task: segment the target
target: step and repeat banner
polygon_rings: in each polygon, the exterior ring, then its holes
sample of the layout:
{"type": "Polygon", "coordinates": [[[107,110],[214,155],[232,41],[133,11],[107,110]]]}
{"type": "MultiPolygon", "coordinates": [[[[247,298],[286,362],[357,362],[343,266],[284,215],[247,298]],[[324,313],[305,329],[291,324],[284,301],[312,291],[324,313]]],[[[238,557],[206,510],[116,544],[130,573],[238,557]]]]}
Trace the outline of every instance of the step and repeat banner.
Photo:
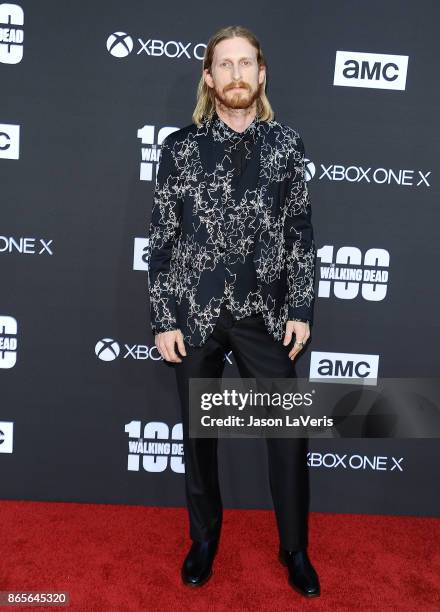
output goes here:
{"type": "MultiPolygon", "coordinates": [[[[305,144],[307,175],[317,247],[315,319],[310,343],[297,361],[297,376],[313,378],[317,385],[331,385],[331,379],[357,378],[374,390],[378,377],[437,377],[440,333],[438,272],[440,215],[438,179],[440,168],[438,50],[439,4],[425,1],[354,2],[254,2],[252,10],[227,0],[221,6],[187,2],[33,0],[0,4],[0,279],[0,498],[184,506],[184,463],[181,422],[174,371],[157,353],[149,324],[147,240],[154,184],[162,140],[169,132],[190,124],[206,41],[220,26],[238,24],[250,28],[260,40],[268,63],[268,95],[278,120],[298,130],[305,144]]],[[[311,510],[434,516],[439,510],[439,493],[436,483],[440,452],[436,438],[375,438],[309,439],[311,510]]],[[[224,507],[271,508],[264,439],[220,439],[218,446],[224,507]]],[[[225,376],[238,376],[233,354],[225,354],[225,376]]]]}

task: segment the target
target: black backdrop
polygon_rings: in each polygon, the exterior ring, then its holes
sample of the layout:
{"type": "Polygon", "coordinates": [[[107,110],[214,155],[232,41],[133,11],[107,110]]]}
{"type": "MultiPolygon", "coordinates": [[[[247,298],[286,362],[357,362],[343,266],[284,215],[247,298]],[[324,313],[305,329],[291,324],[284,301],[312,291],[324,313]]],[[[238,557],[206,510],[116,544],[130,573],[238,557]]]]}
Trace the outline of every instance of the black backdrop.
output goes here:
{"type": "MultiPolygon", "coordinates": [[[[0,455],[1,498],[164,505],[184,505],[180,420],[173,371],[160,361],[149,327],[145,246],[160,142],[169,131],[190,124],[205,43],[217,28],[235,23],[247,26],[259,36],[268,62],[268,95],[278,120],[298,129],[305,143],[314,226],[319,251],[313,340],[298,362],[298,376],[320,375],[323,358],[334,366],[366,361],[372,378],[437,376],[438,368],[439,154],[438,3],[425,1],[313,2],[257,2],[243,8],[228,0],[217,6],[197,2],[93,1],[88,3],[44,0],[0,5],[0,160],[1,194],[0,237],[0,362],[1,366],[0,455]],[[361,274],[348,284],[340,280],[348,268],[361,274]]],[[[436,439],[346,439],[310,441],[311,510],[346,512],[436,515],[439,503],[436,471],[440,458],[436,439]]],[[[220,440],[221,478],[225,507],[271,508],[263,440],[220,440]]],[[[227,356],[227,376],[236,375],[232,356],[227,356]]]]}

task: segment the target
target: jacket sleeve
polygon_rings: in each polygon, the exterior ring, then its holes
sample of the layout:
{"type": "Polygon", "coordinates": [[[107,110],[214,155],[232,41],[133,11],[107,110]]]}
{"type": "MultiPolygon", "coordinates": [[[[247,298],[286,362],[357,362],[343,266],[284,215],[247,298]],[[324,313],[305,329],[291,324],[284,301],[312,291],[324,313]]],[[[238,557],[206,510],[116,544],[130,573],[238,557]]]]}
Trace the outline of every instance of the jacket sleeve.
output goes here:
{"type": "Polygon", "coordinates": [[[150,323],[153,334],[178,328],[176,315],[175,284],[171,264],[180,228],[182,201],[180,196],[179,183],[179,174],[174,160],[170,135],[163,140],[161,148],[161,154],[153,196],[151,219],[148,234],[148,277],[150,308],[150,323]]]}
{"type": "Polygon", "coordinates": [[[288,311],[288,319],[300,318],[313,322],[314,296],[314,281],[316,257],[316,248],[313,228],[311,220],[311,206],[305,174],[305,166],[304,162],[305,150],[303,142],[298,133],[294,132],[294,145],[289,157],[289,164],[290,170],[286,193],[284,229],[284,237],[287,254],[288,311]]]}

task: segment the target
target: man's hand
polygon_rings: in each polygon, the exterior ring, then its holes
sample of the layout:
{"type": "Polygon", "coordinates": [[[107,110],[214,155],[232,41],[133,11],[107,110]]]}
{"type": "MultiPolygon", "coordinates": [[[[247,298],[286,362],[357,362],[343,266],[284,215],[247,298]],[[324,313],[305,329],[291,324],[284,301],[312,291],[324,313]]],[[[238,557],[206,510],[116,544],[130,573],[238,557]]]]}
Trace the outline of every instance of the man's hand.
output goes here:
{"type": "Polygon", "coordinates": [[[184,345],[183,334],[178,328],[177,330],[173,330],[159,333],[155,335],[155,344],[162,357],[167,361],[178,363],[182,362],[182,359],[175,353],[175,343],[177,342],[178,349],[181,355],[186,356],[186,350],[184,345]]]}
{"type": "Polygon", "coordinates": [[[298,321],[293,321],[289,320],[286,324],[286,329],[285,336],[283,341],[283,345],[287,346],[292,339],[292,335],[295,334],[295,343],[293,347],[288,354],[289,358],[292,360],[294,360],[298,353],[302,350],[303,346],[296,343],[300,342],[304,342],[304,346],[310,336],[310,332],[309,323],[306,323],[298,321]]]}

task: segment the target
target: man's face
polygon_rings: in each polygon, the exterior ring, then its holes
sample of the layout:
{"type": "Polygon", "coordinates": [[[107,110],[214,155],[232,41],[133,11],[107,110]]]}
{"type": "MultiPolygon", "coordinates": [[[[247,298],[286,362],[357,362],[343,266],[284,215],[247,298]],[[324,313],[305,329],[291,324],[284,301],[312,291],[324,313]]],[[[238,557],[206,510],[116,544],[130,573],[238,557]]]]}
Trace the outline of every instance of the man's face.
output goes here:
{"type": "Polygon", "coordinates": [[[225,106],[232,109],[244,109],[250,107],[259,96],[259,86],[264,82],[265,74],[265,66],[259,67],[257,61],[257,51],[245,38],[236,37],[222,41],[215,46],[211,72],[205,69],[204,74],[205,82],[213,89],[215,97],[225,106]]]}

